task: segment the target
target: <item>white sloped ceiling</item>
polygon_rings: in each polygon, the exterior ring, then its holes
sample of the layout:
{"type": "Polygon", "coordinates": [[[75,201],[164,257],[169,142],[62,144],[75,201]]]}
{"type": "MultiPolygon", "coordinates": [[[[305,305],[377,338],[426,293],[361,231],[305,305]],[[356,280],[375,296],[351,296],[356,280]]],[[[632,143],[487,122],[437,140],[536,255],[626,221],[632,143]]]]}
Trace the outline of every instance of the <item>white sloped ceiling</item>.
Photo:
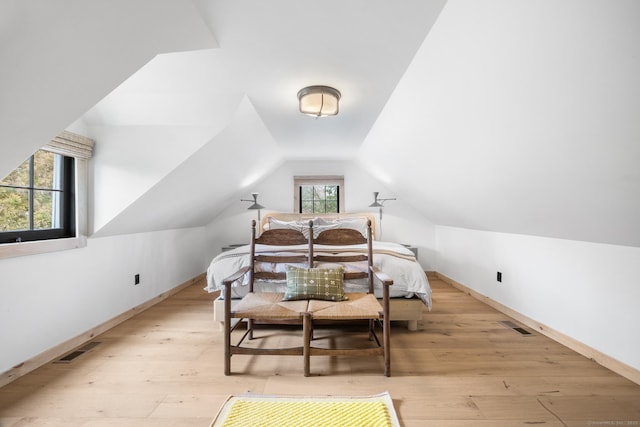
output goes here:
{"type": "Polygon", "coordinates": [[[0,174],[8,172],[47,140],[72,123],[98,139],[93,166],[91,225],[96,236],[204,225],[210,223],[226,205],[251,192],[250,186],[287,160],[356,159],[362,167],[434,224],[625,245],[640,246],[640,85],[637,77],[640,73],[640,2],[633,0],[592,1],[570,0],[534,2],[498,0],[329,1],[314,4],[289,0],[261,1],[204,0],[33,1],[13,0],[0,4],[0,124],[6,138],[1,143],[0,174]],[[297,90],[311,84],[335,85],[343,94],[339,116],[316,120],[297,113],[297,90]]]}
{"type": "Polygon", "coordinates": [[[76,126],[86,129],[99,143],[94,162],[90,229],[95,236],[162,229],[206,225],[228,203],[232,194],[236,200],[250,182],[260,178],[277,163],[296,158],[341,159],[352,157],[442,8],[443,0],[424,1],[412,0],[398,7],[381,0],[348,3],[332,0],[323,4],[298,5],[289,0],[266,3],[258,1],[244,3],[223,0],[194,2],[220,45],[219,49],[174,53],[157,56],[83,115],[76,126]],[[342,91],[342,112],[336,117],[319,120],[298,113],[296,92],[307,84],[333,84],[342,91]],[[218,161],[214,169],[193,168],[194,154],[218,161]],[[330,31],[319,37],[309,28],[331,22],[330,31]],[[181,185],[179,197],[185,205],[177,204],[174,190],[181,185]],[[222,153],[222,157],[204,153],[209,149],[222,153]],[[177,175],[186,180],[182,184],[174,180],[177,175]]]}
{"type": "Polygon", "coordinates": [[[217,43],[193,4],[180,0],[117,0],[105,2],[77,0],[35,1],[3,0],[0,5],[0,122],[3,138],[1,144],[0,173],[3,177],[46,142],[66,128],[117,86],[159,53],[218,47],[217,43]]]}
{"type": "Polygon", "coordinates": [[[244,96],[243,90],[233,79],[236,70],[225,59],[225,54],[220,48],[158,55],[135,74],[97,104],[82,117],[81,124],[93,138],[99,141],[93,163],[93,194],[91,230],[97,231],[131,205],[198,150],[229,126],[236,115],[237,108],[244,96]]]}
{"type": "Polygon", "coordinates": [[[381,173],[381,178],[403,198],[413,200],[414,205],[436,224],[468,228],[634,246],[640,246],[640,74],[640,3],[629,1],[599,2],[568,0],[553,2],[529,2],[450,0],[363,145],[359,157],[363,165],[381,173]]]}
{"type": "Polygon", "coordinates": [[[122,212],[95,233],[94,237],[178,228],[191,227],[206,224],[229,204],[231,200],[237,201],[235,196],[269,174],[282,162],[283,154],[265,127],[248,98],[243,98],[229,125],[206,144],[165,176],[122,212]]]}

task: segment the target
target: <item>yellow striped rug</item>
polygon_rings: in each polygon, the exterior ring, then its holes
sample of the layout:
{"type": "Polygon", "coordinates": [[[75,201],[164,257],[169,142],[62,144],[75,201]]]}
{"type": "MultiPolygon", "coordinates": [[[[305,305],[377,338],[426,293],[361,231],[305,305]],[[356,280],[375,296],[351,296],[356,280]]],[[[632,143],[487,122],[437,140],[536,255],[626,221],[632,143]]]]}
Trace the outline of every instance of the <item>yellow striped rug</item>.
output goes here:
{"type": "Polygon", "coordinates": [[[396,427],[400,426],[390,395],[386,392],[377,395],[369,396],[325,396],[321,397],[248,395],[230,396],[222,407],[211,425],[213,427],[236,427],[245,426],[258,427],[342,427],[352,426],[363,427],[396,427]]]}

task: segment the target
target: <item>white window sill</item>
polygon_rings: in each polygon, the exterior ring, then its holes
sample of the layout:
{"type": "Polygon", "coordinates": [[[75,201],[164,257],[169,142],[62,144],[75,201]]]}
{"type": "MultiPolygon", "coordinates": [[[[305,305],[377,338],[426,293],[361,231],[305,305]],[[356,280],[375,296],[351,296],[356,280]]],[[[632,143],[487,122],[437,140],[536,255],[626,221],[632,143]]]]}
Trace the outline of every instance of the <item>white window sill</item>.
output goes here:
{"type": "Polygon", "coordinates": [[[85,236],[79,236],[81,237],[58,239],[14,243],[0,244],[0,259],[40,254],[84,247],[87,245],[87,240],[85,236]]]}

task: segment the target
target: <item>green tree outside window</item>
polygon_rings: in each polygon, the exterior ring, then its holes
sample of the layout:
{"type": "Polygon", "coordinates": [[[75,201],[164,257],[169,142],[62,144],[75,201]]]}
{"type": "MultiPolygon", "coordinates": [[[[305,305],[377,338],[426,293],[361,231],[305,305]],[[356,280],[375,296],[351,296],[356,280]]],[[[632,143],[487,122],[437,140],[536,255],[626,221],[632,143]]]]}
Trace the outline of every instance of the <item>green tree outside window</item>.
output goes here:
{"type": "Polygon", "coordinates": [[[60,221],[60,212],[59,203],[61,190],[60,185],[61,180],[58,172],[63,156],[46,151],[40,150],[20,165],[0,182],[0,232],[11,231],[49,229],[59,227],[60,221]]]}

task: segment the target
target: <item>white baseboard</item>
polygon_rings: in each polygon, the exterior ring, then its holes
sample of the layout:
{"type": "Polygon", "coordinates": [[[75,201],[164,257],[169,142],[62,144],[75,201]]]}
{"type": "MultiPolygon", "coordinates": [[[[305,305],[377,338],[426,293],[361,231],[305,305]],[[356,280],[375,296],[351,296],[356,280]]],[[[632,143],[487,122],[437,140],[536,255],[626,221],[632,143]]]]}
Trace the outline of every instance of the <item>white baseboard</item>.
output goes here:
{"type": "Polygon", "coordinates": [[[161,294],[146,302],[123,313],[81,334],[55,346],[47,350],[32,358],[17,365],[5,372],[0,374],[0,387],[1,387],[34,370],[60,357],[92,340],[92,339],[143,311],[175,294],[187,287],[202,281],[202,287],[206,287],[206,273],[202,273],[170,290],[161,294]]]}
{"type": "Polygon", "coordinates": [[[440,273],[436,273],[439,278],[447,283],[503,313],[563,345],[592,360],[618,374],[640,385],[640,371],[589,346],[528,317],[509,308],[484,295],[479,293],[456,281],[440,273]]]}

